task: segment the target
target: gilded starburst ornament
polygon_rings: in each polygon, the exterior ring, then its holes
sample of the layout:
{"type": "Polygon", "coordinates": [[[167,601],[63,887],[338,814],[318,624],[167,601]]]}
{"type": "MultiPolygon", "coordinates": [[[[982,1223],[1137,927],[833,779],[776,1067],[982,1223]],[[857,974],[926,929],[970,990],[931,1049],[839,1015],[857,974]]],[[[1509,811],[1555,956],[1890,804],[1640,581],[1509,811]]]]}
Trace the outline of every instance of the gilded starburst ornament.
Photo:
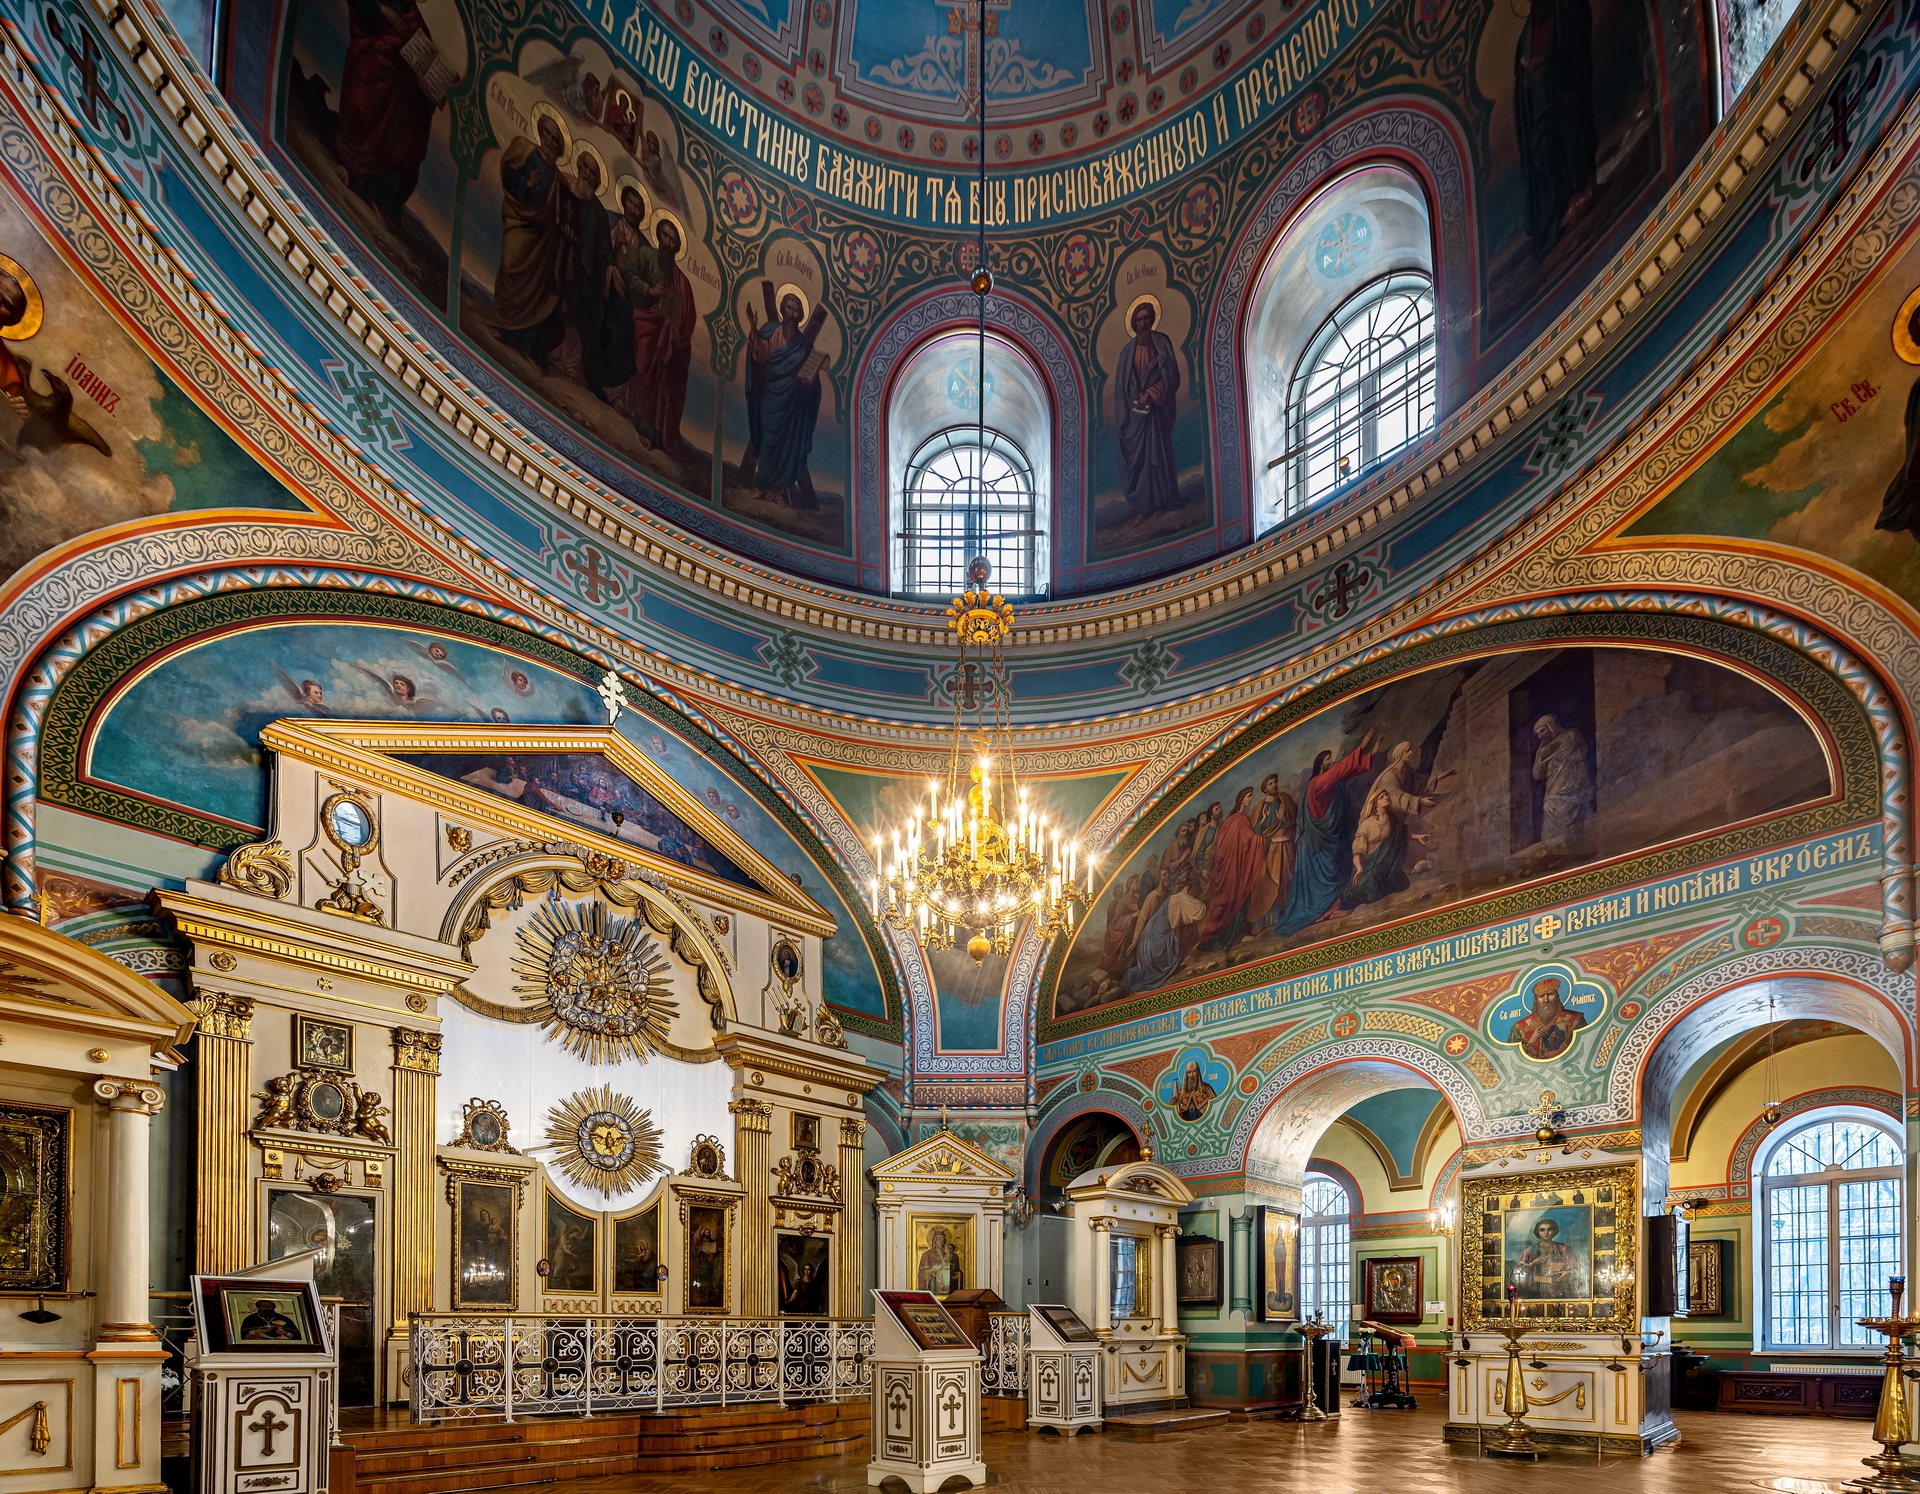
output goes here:
{"type": "Polygon", "coordinates": [[[548,903],[521,929],[514,969],[523,978],[514,991],[527,999],[544,1001],[548,1008],[542,1026],[567,1049],[590,1063],[617,1063],[630,1056],[644,1062],[664,1044],[677,1007],[668,997],[668,960],[641,919],[613,916],[602,902],[590,901],[580,904],[548,903]]]}
{"type": "Polygon", "coordinates": [[[606,1085],[572,1094],[549,1111],[546,1138],[561,1169],[572,1182],[611,1197],[639,1185],[666,1169],[661,1160],[662,1132],[651,1121],[650,1113],[606,1085]]]}

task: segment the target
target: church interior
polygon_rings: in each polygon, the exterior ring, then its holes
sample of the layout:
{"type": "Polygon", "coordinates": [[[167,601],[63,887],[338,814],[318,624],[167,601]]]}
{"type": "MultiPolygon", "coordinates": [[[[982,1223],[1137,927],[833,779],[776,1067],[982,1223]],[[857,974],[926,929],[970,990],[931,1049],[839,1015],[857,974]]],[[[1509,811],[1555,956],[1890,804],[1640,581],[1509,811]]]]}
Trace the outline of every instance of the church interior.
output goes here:
{"type": "Polygon", "coordinates": [[[1916,943],[1920,619],[1920,0],[0,0],[0,1494],[303,1494],[1156,1488],[1920,1492],[1916,943]]]}

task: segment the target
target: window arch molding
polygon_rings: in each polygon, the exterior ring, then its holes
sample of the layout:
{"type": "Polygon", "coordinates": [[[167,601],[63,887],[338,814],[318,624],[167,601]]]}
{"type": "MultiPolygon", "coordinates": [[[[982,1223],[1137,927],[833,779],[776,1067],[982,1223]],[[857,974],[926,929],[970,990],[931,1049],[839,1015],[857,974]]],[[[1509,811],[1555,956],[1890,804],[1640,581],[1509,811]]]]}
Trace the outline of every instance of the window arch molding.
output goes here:
{"type": "MultiPolygon", "coordinates": [[[[1333,179],[1296,208],[1260,263],[1247,304],[1240,373],[1245,392],[1255,534],[1291,520],[1384,454],[1362,439],[1328,441],[1328,416],[1339,425],[1342,409],[1315,408],[1314,392],[1302,387],[1301,369],[1311,370],[1318,353],[1386,287],[1410,285],[1415,275],[1426,283],[1425,357],[1435,366],[1419,408],[1418,428],[1429,428],[1438,414],[1439,315],[1435,291],[1434,225],[1427,188],[1410,170],[1396,163],[1377,162],[1356,167],[1333,179]]],[[[1359,369],[1343,396],[1354,435],[1371,434],[1379,425],[1352,407],[1378,392],[1378,382],[1359,369]]]]}
{"type": "MultiPolygon", "coordinates": [[[[1371,166],[1397,167],[1423,189],[1426,202],[1469,204],[1475,199],[1462,140],[1428,112],[1407,106],[1390,106],[1345,120],[1307,150],[1258,198],[1218,273],[1219,292],[1208,308],[1203,356],[1207,380],[1206,395],[1215,454],[1214,479],[1220,518],[1231,545],[1274,526],[1259,510],[1260,480],[1272,451],[1260,452],[1250,425],[1255,401],[1248,382],[1249,351],[1258,339],[1258,314],[1266,301],[1262,280],[1277,244],[1300,219],[1306,205],[1351,173],[1371,166]]],[[[1474,347],[1471,212],[1441,213],[1433,224],[1434,268],[1440,308],[1440,408],[1444,417],[1471,385],[1478,359],[1474,347]]]]}
{"type": "MultiPolygon", "coordinates": [[[[888,427],[889,395],[928,340],[966,330],[978,337],[979,298],[963,285],[930,291],[889,311],[875,328],[856,367],[850,404],[854,490],[858,497],[857,566],[850,566],[848,578],[862,589],[882,593],[892,590],[891,471],[895,450],[888,427]]],[[[1083,369],[1064,329],[1050,311],[1004,283],[988,299],[988,336],[1002,338],[1020,350],[1042,373],[1054,410],[1053,491],[1057,496],[1085,493],[1089,419],[1083,369]]],[[[1051,594],[1065,595],[1082,589],[1084,518],[1078,501],[1054,502],[1051,594]]]]}
{"type": "Polygon", "coordinates": [[[938,599],[961,589],[965,542],[953,534],[1025,530],[1024,577],[1011,561],[1010,538],[985,548],[996,563],[990,586],[1011,596],[1041,596],[1050,592],[1055,516],[1056,422],[1051,381],[1023,346],[988,326],[984,365],[978,325],[950,327],[924,340],[901,362],[886,391],[885,410],[889,588],[894,594],[938,599]],[[984,477],[987,501],[969,517],[961,513],[976,474],[984,477]],[[1025,519],[1017,516],[1016,490],[1025,494],[1025,519]],[[937,550],[940,561],[929,567],[923,559],[937,550]],[[983,413],[986,445],[979,445],[983,413]]]}
{"type": "Polygon", "coordinates": [[[1902,1273],[1907,1158],[1900,1123],[1876,1109],[1850,1104],[1809,1109],[1779,1127],[1755,1156],[1755,1238],[1753,1289],[1756,1349],[1761,1352],[1871,1352],[1876,1346],[1869,1331],[1857,1327],[1854,1319],[1875,1315],[1884,1307],[1886,1277],[1902,1273]]]}

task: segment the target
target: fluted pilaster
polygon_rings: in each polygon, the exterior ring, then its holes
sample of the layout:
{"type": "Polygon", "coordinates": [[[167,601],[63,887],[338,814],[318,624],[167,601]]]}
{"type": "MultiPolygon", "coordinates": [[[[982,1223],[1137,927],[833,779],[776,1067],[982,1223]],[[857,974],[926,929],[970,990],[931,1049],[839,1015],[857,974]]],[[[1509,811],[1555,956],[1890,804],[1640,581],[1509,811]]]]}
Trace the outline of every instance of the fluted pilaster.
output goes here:
{"type": "Polygon", "coordinates": [[[729,1108],[736,1120],[735,1143],[739,1178],[745,1192],[738,1222],[739,1303],[735,1311],[746,1317],[772,1316],[775,1310],[774,1247],[771,1200],[773,1177],[770,1154],[772,1110],[767,1104],[750,1096],[731,1102],[729,1108]]]}
{"type": "Polygon", "coordinates": [[[862,1318],[870,1314],[864,1289],[864,1133],[867,1122],[849,1117],[840,1122],[839,1165],[842,1196],[834,1299],[830,1310],[837,1317],[862,1318]]]}
{"type": "Polygon", "coordinates": [[[224,1275],[253,1263],[254,1253],[249,1234],[249,1110],[254,1000],[224,993],[204,993],[193,1005],[199,1020],[195,1038],[197,1195],[194,1269],[197,1274],[224,1275]]]}
{"type": "Polygon", "coordinates": [[[410,1312],[434,1310],[435,1248],[433,1216],[437,1084],[442,1038],[437,1032],[398,1028],[393,1030],[392,1103],[395,1153],[393,1196],[393,1306],[395,1331],[404,1331],[410,1312]]]}

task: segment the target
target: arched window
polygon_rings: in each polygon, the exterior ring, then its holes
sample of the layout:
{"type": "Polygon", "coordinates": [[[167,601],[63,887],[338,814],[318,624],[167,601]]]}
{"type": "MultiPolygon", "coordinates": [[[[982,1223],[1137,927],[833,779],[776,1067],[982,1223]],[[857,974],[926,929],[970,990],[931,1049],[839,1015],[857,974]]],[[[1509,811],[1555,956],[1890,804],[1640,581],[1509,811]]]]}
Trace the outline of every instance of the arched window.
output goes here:
{"type": "Polygon", "coordinates": [[[1354,1209],[1346,1187],[1334,1179],[1319,1173],[1308,1173],[1302,1192],[1302,1217],[1299,1249],[1302,1317],[1321,1315],[1327,1322],[1344,1325],[1351,1311],[1351,1245],[1350,1216],[1354,1209]]]}
{"type": "Polygon", "coordinates": [[[1872,1348],[1877,1336],[1857,1326],[1856,1319],[1877,1314],[1884,1307],[1887,1277],[1901,1274],[1904,1153],[1892,1127],[1859,1114],[1816,1112],[1772,1143],[1762,1161],[1761,1347],[1765,1350],[1872,1348]]]}
{"type": "Polygon", "coordinates": [[[1034,558],[1039,530],[1033,465],[1017,444],[994,428],[973,425],[945,429],[926,441],[909,462],[902,510],[901,589],[911,594],[950,595],[967,589],[965,571],[969,559],[984,555],[992,564],[991,589],[1012,596],[1036,592],[1034,558]]]}
{"type": "Polygon", "coordinates": [[[1359,291],[1322,324],[1296,366],[1287,395],[1286,512],[1296,512],[1330,493],[1426,431],[1434,423],[1437,391],[1437,354],[1432,280],[1422,273],[1402,272],[1381,278],[1359,291]]]}
{"type": "Polygon", "coordinates": [[[891,507],[891,591],[900,595],[946,599],[965,589],[965,565],[979,554],[991,561],[990,589],[1015,598],[1043,595],[1049,587],[1048,523],[1051,510],[1053,423],[1051,396],[1037,366],[1020,347],[990,331],[985,340],[985,361],[978,329],[955,329],[933,337],[907,357],[888,389],[886,426],[891,507]]]}
{"type": "Polygon", "coordinates": [[[1380,163],[1357,168],[1330,182],[1294,212],[1267,253],[1249,297],[1242,343],[1249,454],[1259,532],[1290,521],[1316,501],[1433,424],[1439,396],[1433,224],[1425,191],[1418,179],[1398,165],[1380,163]],[[1423,284],[1424,303],[1405,294],[1423,284]]]}

